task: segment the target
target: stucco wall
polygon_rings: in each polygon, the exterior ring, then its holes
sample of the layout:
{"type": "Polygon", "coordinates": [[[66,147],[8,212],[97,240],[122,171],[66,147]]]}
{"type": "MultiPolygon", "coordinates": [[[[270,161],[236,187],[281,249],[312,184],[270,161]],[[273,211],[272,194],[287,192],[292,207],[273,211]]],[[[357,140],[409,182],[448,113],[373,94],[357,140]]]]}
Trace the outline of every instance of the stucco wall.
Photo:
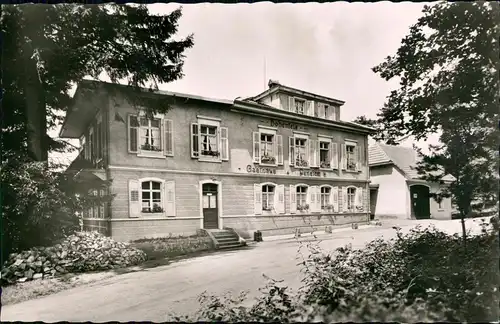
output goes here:
{"type": "MultiPolygon", "coordinates": [[[[439,204],[438,203],[435,199],[431,198],[430,201],[430,206],[431,218],[436,219],[451,219],[452,206],[451,202],[451,198],[444,198],[441,203],[441,208],[439,208],[439,204]]],[[[440,186],[445,186],[436,183],[432,183],[430,187],[430,192],[434,193],[439,192],[439,190],[440,186]]]]}
{"type": "Polygon", "coordinates": [[[387,166],[372,167],[370,170],[371,178],[371,182],[375,184],[379,184],[376,207],[375,217],[390,217],[404,219],[408,219],[407,209],[408,189],[405,177],[395,168],[391,165],[385,165],[387,166]]]}

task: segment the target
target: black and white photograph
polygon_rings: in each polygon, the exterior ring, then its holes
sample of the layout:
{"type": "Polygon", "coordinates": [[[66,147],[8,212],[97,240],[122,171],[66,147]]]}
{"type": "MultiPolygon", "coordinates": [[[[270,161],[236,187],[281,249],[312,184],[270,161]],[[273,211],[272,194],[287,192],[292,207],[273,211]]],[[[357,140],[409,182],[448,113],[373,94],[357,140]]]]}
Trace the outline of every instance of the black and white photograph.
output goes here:
{"type": "Polygon", "coordinates": [[[0,203],[1,292],[0,319],[7,322],[275,322],[356,322],[498,322],[500,315],[500,230],[499,213],[500,3],[492,1],[378,2],[258,2],[99,3],[67,2],[2,4],[0,17],[2,60],[0,203]]]}

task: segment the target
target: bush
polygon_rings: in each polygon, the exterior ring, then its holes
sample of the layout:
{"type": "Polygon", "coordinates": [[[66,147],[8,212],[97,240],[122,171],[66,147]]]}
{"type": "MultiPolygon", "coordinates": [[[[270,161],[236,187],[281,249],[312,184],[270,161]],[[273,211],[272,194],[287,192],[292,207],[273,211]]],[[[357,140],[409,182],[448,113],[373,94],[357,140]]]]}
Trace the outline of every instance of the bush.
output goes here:
{"type": "Polygon", "coordinates": [[[500,278],[498,270],[498,227],[485,229],[481,235],[467,237],[466,247],[460,235],[451,236],[436,230],[417,227],[404,236],[399,230],[396,238],[389,241],[377,240],[371,242],[362,250],[354,250],[348,246],[340,248],[331,254],[323,252],[314,244],[308,244],[309,255],[301,264],[304,275],[303,287],[295,294],[278,282],[271,280],[254,306],[244,307],[245,293],[235,298],[228,296],[223,299],[205,294],[200,297],[201,307],[194,316],[173,317],[177,320],[194,321],[232,321],[290,322],[336,322],[351,321],[358,322],[379,321],[383,322],[394,321],[403,322],[434,321],[481,322],[498,320],[499,299],[498,286],[500,278]]]}

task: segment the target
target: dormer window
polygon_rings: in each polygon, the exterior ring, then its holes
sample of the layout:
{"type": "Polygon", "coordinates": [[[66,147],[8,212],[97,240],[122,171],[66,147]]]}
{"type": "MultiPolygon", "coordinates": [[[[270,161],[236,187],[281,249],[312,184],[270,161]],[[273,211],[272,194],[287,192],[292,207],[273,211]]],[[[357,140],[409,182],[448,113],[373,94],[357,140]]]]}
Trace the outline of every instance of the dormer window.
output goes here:
{"type": "Polygon", "coordinates": [[[299,114],[305,114],[305,100],[297,99],[294,100],[295,106],[295,112],[299,114]]]}

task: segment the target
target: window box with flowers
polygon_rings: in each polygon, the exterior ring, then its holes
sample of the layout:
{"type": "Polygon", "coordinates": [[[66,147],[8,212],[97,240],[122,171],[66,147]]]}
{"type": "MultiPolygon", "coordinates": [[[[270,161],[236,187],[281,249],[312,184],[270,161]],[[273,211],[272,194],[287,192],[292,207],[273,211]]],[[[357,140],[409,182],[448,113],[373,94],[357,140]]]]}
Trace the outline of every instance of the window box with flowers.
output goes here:
{"type": "Polygon", "coordinates": [[[304,168],[309,166],[309,165],[308,161],[301,159],[297,159],[295,165],[297,167],[304,167],[304,168]]]}
{"type": "Polygon", "coordinates": [[[141,150],[147,151],[160,152],[163,150],[160,147],[156,146],[146,143],[141,145],[141,150]]]}
{"type": "Polygon", "coordinates": [[[142,213],[163,213],[164,211],[164,209],[160,206],[158,204],[154,204],[152,208],[148,207],[143,207],[142,209],[142,213]]]}
{"type": "Polygon", "coordinates": [[[303,212],[307,212],[309,209],[309,204],[304,204],[306,205],[297,205],[297,210],[303,212]]]}
{"type": "Polygon", "coordinates": [[[334,210],[334,206],[331,204],[329,204],[324,206],[323,205],[322,210],[328,212],[332,212],[334,210]]]}
{"type": "Polygon", "coordinates": [[[363,212],[363,206],[356,206],[355,210],[357,211],[355,212],[363,212]]]}
{"type": "Polygon", "coordinates": [[[331,168],[331,164],[328,162],[321,162],[320,164],[320,168],[325,169],[329,169],[331,168]]]}
{"type": "Polygon", "coordinates": [[[261,163],[263,164],[267,164],[272,165],[276,164],[276,158],[272,156],[270,156],[266,154],[261,157],[261,163]]]}
{"type": "Polygon", "coordinates": [[[201,154],[205,156],[219,157],[220,156],[220,152],[216,151],[207,150],[203,150],[201,154]]]}

